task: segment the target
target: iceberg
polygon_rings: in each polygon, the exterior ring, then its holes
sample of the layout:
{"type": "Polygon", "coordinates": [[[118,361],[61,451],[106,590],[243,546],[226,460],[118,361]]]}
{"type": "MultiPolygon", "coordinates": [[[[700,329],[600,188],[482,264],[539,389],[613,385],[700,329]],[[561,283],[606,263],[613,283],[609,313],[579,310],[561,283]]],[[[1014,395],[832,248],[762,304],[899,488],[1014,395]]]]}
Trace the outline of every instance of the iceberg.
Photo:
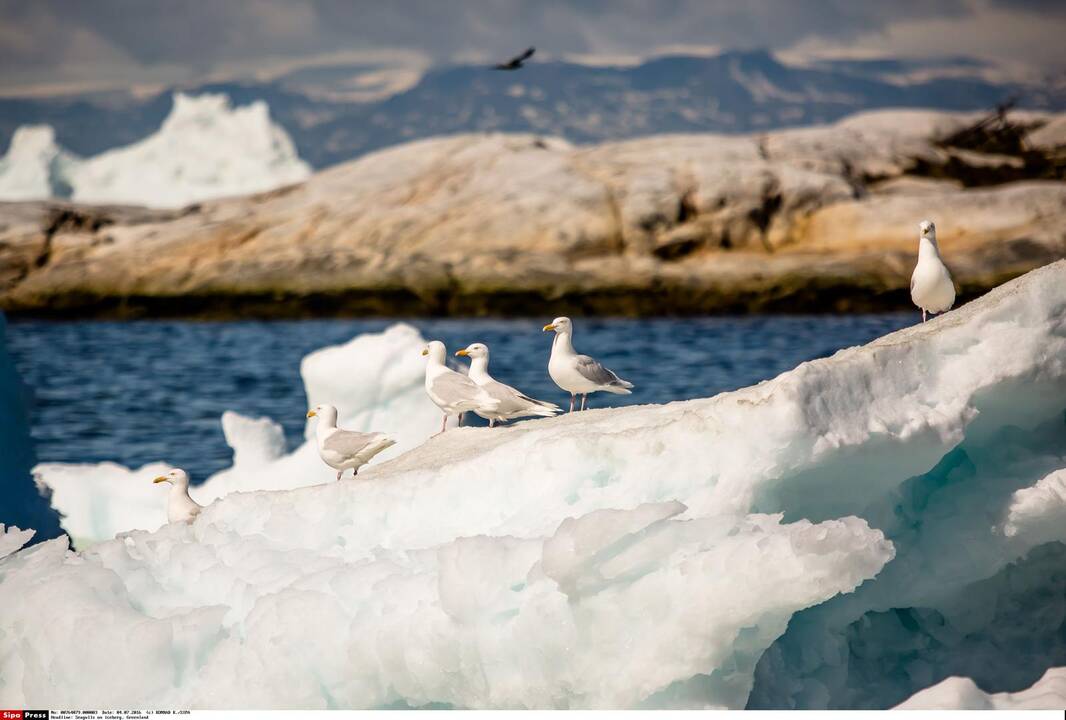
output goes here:
{"type": "Polygon", "coordinates": [[[71,191],[68,178],[72,168],[81,160],[60,148],[56,142],[53,128],[46,125],[20,126],[13,134],[7,154],[0,159],[0,199],[9,201],[38,200],[54,197],[69,197],[71,191]]]}
{"type": "Polygon", "coordinates": [[[140,205],[159,208],[178,208],[192,203],[222,197],[262,192],[305,180],[311,173],[311,167],[300,159],[289,135],[271,120],[268,106],[262,100],[235,109],[225,94],[206,94],[195,97],[175,92],[172,110],[158,131],[141,141],[87,158],[77,158],[58,147],[51,126],[25,126],[16,130],[8,152],[0,161],[0,200],[62,198],[86,203],[140,205]]]}
{"type": "MultiPolygon", "coordinates": [[[[376,457],[364,472],[381,462],[419,445],[439,429],[440,413],[423,392],[424,365],[421,351],[426,342],[415,327],[400,322],[379,333],[366,333],[342,345],[321,348],[306,356],[301,363],[301,374],[309,407],[325,402],[338,405],[340,425],[351,430],[385,432],[398,443],[376,457]]],[[[42,463],[34,467],[34,476],[41,490],[50,494],[52,505],[60,512],[63,529],[69,533],[76,547],[85,547],[133,529],[155,531],[166,523],[164,494],[150,480],[173,469],[165,463],[151,463],[135,470],[115,463],[84,464],[42,463]]],[[[203,505],[231,493],[261,490],[283,490],[335,481],[335,472],[322,463],[314,443],[312,421],[305,426],[305,442],[287,455],[282,427],[269,418],[248,418],[228,410],[221,418],[221,430],[233,453],[233,465],[189,489],[192,498],[203,505]]]]}
{"type": "MultiPolygon", "coordinates": [[[[169,708],[625,708],[892,707],[953,675],[971,676],[986,693],[1017,693],[1066,660],[1066,532],[1055,503],[1066,458],[1066,260],[1031,273],[947,314],[732,393],[664,405],[600,409],[505,427],[454,429],[364,470],[359,479],[286,489],[229,492],[210,504],[192,524],[131,531],[73,554],[62,538],[17,551],[23,536],[0,539],[0,593],[20,601],[0,604],[0,703],[169,708]]],[[[292,456],[277,457],[265,441],[247,455],[299,475],[292,483],[310,485],[292,456]]]]}

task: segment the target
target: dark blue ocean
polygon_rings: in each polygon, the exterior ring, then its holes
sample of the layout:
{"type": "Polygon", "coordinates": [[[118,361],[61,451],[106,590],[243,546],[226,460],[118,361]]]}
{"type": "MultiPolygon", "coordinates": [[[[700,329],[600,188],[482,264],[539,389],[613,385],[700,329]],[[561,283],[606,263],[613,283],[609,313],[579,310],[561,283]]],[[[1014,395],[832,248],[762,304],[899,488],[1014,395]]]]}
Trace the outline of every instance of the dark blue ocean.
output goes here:
{"type": "MultiPolygon", "coordinates": [[[[269,416],[283,425],[291,448],[302,439],[306,403],[298,367],[303,356],[320,347],[344,342],[359,333],[383,330],[392,320],[324,320],[318,321],[206,322],[169,321],[105,322],[11,321],[7,338],[16,366],[33,395],[32,429],[39,461],[86,462],[114,461],[134,468],[157,459],[188,469],[194,478],[203,478],[230,465],[230,451],[221,433],[220,416],[228,408],[249,416],[269,416]]],[[[593,396],[593,407],[659,402],[707,396],[769,379],[803,361],[826,356],[921,320],[916,313],[841,316],[770,316],[681,319],[575,319],[575,347],[592,355],[636,385],[631,396],[593,396]]],[[[550,318],[511,320],[461,319],[410,320],[427,339],[443,339],[451,352],[474,341],[486,342],[492,349],[493,376],[534,396],[564,404],[570,399],[553,384],[545,371],[551,338],[539,330],[550,318]]]]}

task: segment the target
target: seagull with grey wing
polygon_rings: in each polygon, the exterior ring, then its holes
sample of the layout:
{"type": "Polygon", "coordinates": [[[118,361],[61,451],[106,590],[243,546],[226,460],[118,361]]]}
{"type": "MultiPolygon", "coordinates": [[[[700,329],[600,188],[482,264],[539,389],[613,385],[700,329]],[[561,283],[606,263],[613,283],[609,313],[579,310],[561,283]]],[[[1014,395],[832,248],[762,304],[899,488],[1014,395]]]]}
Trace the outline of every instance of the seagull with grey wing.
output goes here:
{"type": "Polygon", "coordinates": [[[167,517],[169,523],[190,522],[196,518],[203,508],[189,496],[189,476],[183,469],[175,468],[164,475],[154,478],[153,483],[167,483],[171,486],[169,491],[167,503],[167,517]]]}
{"type": "Polygon", "coordinates": [[[488,420],[491,428],[497,422],[532,416],[550,417],[561,411],[556,404],[534,399],[509,386],[494,379],[488,372],[489,356],[489,348],[484,343],[472,343],[467,348],[456,351],[455,355],[469,357],[471,361],[469,378],[500,403],[496,410],[481,410],[475,409],[475,413],[488,420]]]}
{"type": "Polygon", "coordinates": [[[446,366],[446,347],[441,341],[431,341],[423,350],[422,355],[427,357],[425,380],[425,389],[430,398],[444,413],[441,432],[445,432],[448,416],[458,415],[461,427],[463,414],[468,411],[474,411],[481,414],[498,410],[500,402],[466,376],[446,366]]]}
{"type": "Polygon", "coordinates": [[[504,63],[497,64],[492,69],[496,70],[511,71],[518,70],[524,66],[524,62],[530,58],[535,52],[535,47],[530,47],[521,54],[504,63]]]}
{"type": "Polygon", "coordinates": [[[570,412],[574,411],[576,395],[582,395],[581,410],[585,410],[588,393],[602,391],[618,394],[631,394],[632,383],[621,379],[616,374],[588,355],[577,354],[572,344],[572,321],[567,317],[559,317],[543,327],[544,331],[554,330],[556,334],[552,346],[548,367],[549,375],[558,386],[571,394],[570,412]]]}
{"type": "Polygon", "coordinates": [[[949,271],[941,259],[937,242],[935,224],[929,220],[921,222],[919,226],[920,232],[918,258],[910,283],[912,301],[922,310],[923,324],[926,320],[927,313],[941,313],[951,308],[955,300],[955,288],[949,271]]]}
{"type": "Polygon", "coordinates": [[[364,433],[337,428],[338,413],[336,407],[321,403],[307,412],[307,418],[317,417],[316,442],[320,456],[325,463],[337,471],[337,480],[340,480],[346,469],[353,469],[353,476],[358,475],[358,469],[369,462],[374,456],[396,443],[383,433],[364,433]]]}

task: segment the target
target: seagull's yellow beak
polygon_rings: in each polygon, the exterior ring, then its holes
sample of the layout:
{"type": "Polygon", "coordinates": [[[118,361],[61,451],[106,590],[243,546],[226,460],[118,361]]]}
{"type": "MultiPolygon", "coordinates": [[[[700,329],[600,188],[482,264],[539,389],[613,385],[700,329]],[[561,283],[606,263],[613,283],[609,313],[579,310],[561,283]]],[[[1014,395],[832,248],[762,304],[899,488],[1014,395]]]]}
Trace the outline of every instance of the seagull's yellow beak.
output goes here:
{"type": "Polygon", "coordinates": [[[309,410],[306,414],[307,419],[308,418],[315,417],[317,413],[313,410],[309,410]]]}
{"type": "Polygon", "coordinates": [[[165,482],[168,481],[168,478],[164,476],[160,476],[153,479],[153,484],[157,484],[161,482],[165,482]]]}
{"type": "Polygon", "coordinates": [[[428,355],[428,348],[424,348],[421,354],[424,356],[428,355]]]}
{"type": "Polygon", "coordinates": [[[548,324],[543,327],[542,331],[546,331],[553,330],[557,327],[553,324],[548,324]]]}
{"type": "Polygon", "coordinates": [[[455,352],[456,357],[457,356],[469,356],[469,352],[465,349],[461,349],[455,352]]]}

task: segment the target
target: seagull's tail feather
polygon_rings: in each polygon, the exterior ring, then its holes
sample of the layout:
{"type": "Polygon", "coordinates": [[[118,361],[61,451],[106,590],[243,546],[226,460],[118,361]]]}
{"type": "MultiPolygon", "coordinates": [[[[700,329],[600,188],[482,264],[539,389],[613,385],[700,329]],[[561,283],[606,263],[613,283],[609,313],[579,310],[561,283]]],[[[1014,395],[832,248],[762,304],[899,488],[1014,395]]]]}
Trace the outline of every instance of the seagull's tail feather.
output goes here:
{"type": "Polygon", "coordinates": [[[561,411],[561,409],[557,404],[546,401],[530,398],[529,401],[540,408],[549,411],[553,413],[561,411]]]}
{"type": "Polygon", "coordinates": [[[523,411],[523,414],[528,416],[551,417],[562,411],[561,408],[553,405],[541,404],[538,402],[537,406],[531,407],[523,411]]]}
{"type": "Polygon", "coordinates": [[[611,393],[618,394],[627,395],[632,393],[631,388],[635,386],[628,381],[618,380],[617,383],[613,383],[602,388],[604,390],[611,393]]]}

